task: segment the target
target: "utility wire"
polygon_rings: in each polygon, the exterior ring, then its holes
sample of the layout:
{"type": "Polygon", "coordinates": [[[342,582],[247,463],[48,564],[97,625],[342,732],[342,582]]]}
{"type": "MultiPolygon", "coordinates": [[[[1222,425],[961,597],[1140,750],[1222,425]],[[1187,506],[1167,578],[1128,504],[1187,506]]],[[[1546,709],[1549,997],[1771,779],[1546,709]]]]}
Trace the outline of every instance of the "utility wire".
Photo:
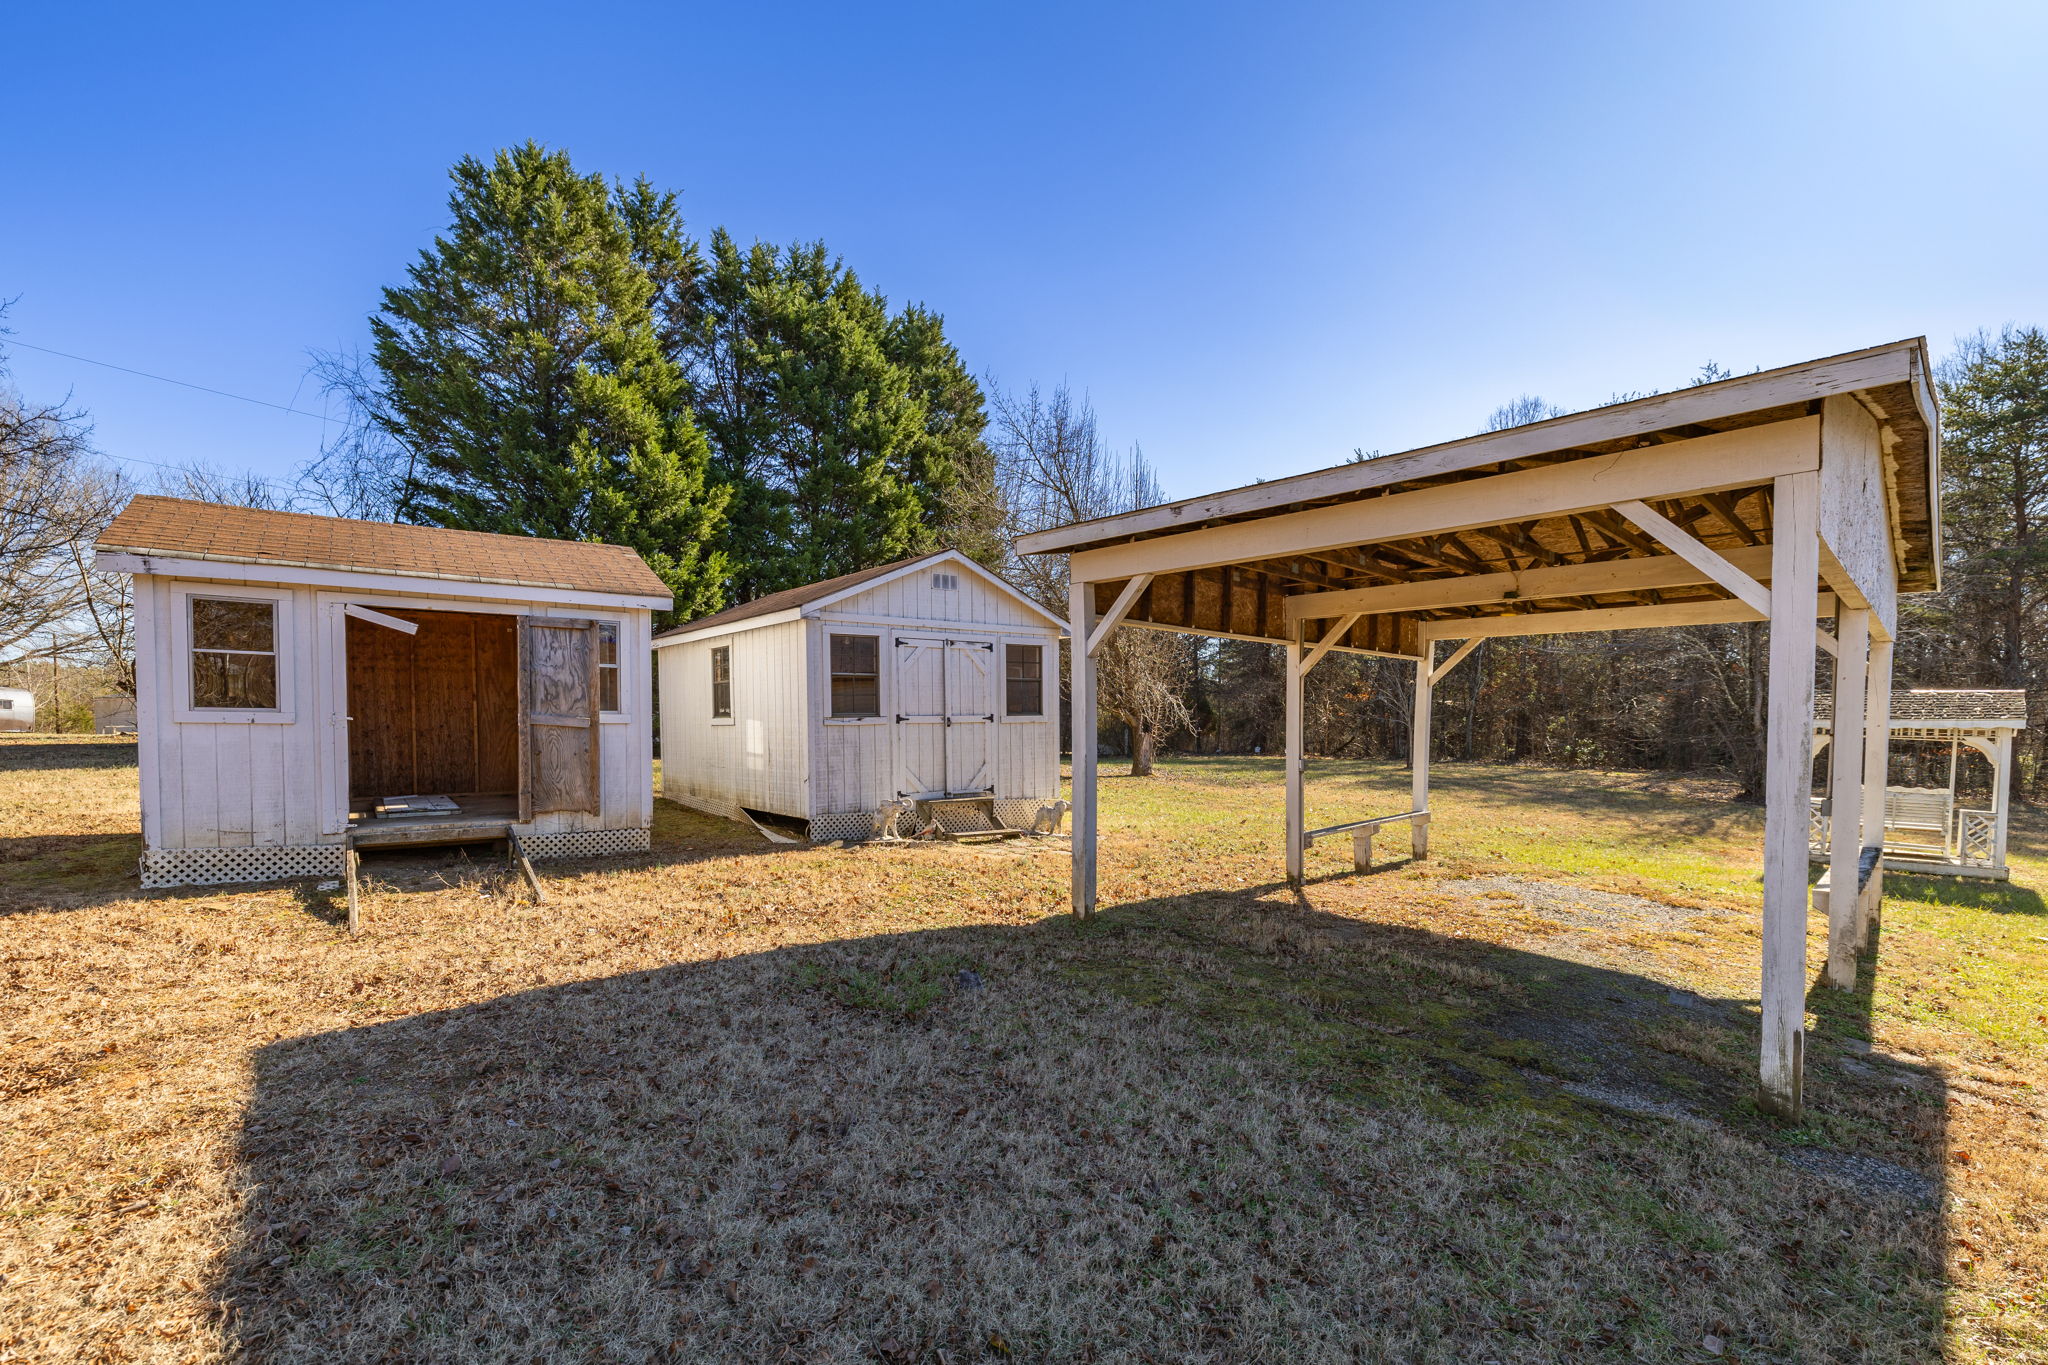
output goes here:
{"type": "Polygon", "coordinates": [[[346,424],[345,419],[337,418],[213,388],[65,352],[23,341],[10,335],[0,339],[0,346],[21,346],[44,353],[206,393],[336,424],[346,424]]]}

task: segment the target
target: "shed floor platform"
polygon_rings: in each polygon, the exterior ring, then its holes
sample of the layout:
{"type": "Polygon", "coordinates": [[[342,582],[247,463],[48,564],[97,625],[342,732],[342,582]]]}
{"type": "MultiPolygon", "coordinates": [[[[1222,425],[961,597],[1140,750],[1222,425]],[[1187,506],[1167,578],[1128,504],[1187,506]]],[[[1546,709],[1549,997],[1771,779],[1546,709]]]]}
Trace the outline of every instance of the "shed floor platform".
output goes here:
{"type": "Polygon", "coordinates": [[[456,843],[506,838],[518,817],[518,799],[508,795],[464,795],[454,797],[456,811],[400,815],[372,815],[361,812],[352,812],[348,832],[350,844],[358,848],[414,844],[456,843]]]}

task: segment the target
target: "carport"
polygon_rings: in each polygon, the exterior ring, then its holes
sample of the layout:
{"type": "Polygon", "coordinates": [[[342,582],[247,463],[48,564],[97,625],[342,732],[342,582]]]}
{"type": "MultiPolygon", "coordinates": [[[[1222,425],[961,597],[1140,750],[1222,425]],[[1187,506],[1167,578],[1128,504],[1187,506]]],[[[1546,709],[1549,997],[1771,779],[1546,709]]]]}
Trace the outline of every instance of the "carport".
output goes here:
{"type": "Polygon", "coordinates": [[[1484,638],[1757,621],[1770,622],[1762,962],[1762,1096],[1769,1109],[1794,1117],[1800,1112],[1806,955],[1808,837],[1817,651],[1832,655],[1835,707],[1829,788],[1837,795],[1828,851],[1832,885],[1859,889],[1831,899],[1826,982],[1852,988],[1881,892],[1887,729],[1863,718],[1888,715],[1897,596],[1939,586],[1938,430],[1924,339],[1914,339],[1037,533],[1019,541],[1022,553],[1071,555],[1074,914],[1096,912],[1097,825],[1095,653],[1115,629],[1132,626],[1281,644],[1286,652],[1286,878],[1298,888],[1310,841],[1406,823],[1414,857],[1427,857],[1431,833],[1428,742],[1433,688],[1484,638]],[[1411,805],[1316,831],[1304,828],[1303,679],[1334,650],[1411,660],[1415,672],[1411,805]]]}

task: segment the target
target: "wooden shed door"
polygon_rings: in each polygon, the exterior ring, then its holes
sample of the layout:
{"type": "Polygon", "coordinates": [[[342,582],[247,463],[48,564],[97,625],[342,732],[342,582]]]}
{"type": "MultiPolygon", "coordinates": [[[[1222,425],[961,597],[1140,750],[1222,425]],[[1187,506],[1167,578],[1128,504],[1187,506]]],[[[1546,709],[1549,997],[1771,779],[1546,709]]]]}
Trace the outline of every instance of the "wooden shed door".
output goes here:
{"type": "Polygon", "coordinates": [[[948,639],[945,650],[946,744],[946,780],[948,793],[958,795],[979,794],[993,791],[992,769],[994,724],[994,643],[987,640],[948,639]]]}
{"type": "Polygon", "coordinates": [[[601,808],[598,661],[598,625],[588,620],[539,617],[521,618],[522,775],[521,818],[552,811],[598,812],[601,808]]]}
{"type": "Polygon", "coordinates": [[[924,797],[942,794],[946,791],[945,705],[945,640],[933,637],[901,636],[895,639],[893,694],[897,793],[903,797],[924,797]]]}

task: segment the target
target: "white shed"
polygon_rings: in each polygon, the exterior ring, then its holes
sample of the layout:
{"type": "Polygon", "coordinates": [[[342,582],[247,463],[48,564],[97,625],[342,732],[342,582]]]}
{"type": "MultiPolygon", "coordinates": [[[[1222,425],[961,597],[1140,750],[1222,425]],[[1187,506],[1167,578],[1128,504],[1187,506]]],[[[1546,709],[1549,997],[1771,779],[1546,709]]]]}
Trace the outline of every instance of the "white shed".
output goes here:
{"type": "Polygon", "coordinates": [[[0,731],[29,731],[34,729],[35,715],[35,702],[33,693],[26,689],[10,687],[0,687],[0,731]]]}
{"type": "Polygon", "coordinates": [[[983,798],[1001,825],[1026,828],[1059,791],[1058,648],[1063,622],[957,551],[942,551],[779,592],[665,632],[654,639],[659,678],[663,795],[682,804],[733,819],[748,811],[806,821],[813,839],[864,838],[880,831],[886,810],[950,799],[983,798]]]}
{"type": "Polygon", "coordinates": [[[350,847],[515,839],[531,858],[588,855],[647,849],[652,820],[651,613],[672,604],[667,588],[636,553],[622,547],[340,519],[137,496],[99,539],[98,567],[133,574],[144,886],[156,887],[344,873],[350,847]]]}

